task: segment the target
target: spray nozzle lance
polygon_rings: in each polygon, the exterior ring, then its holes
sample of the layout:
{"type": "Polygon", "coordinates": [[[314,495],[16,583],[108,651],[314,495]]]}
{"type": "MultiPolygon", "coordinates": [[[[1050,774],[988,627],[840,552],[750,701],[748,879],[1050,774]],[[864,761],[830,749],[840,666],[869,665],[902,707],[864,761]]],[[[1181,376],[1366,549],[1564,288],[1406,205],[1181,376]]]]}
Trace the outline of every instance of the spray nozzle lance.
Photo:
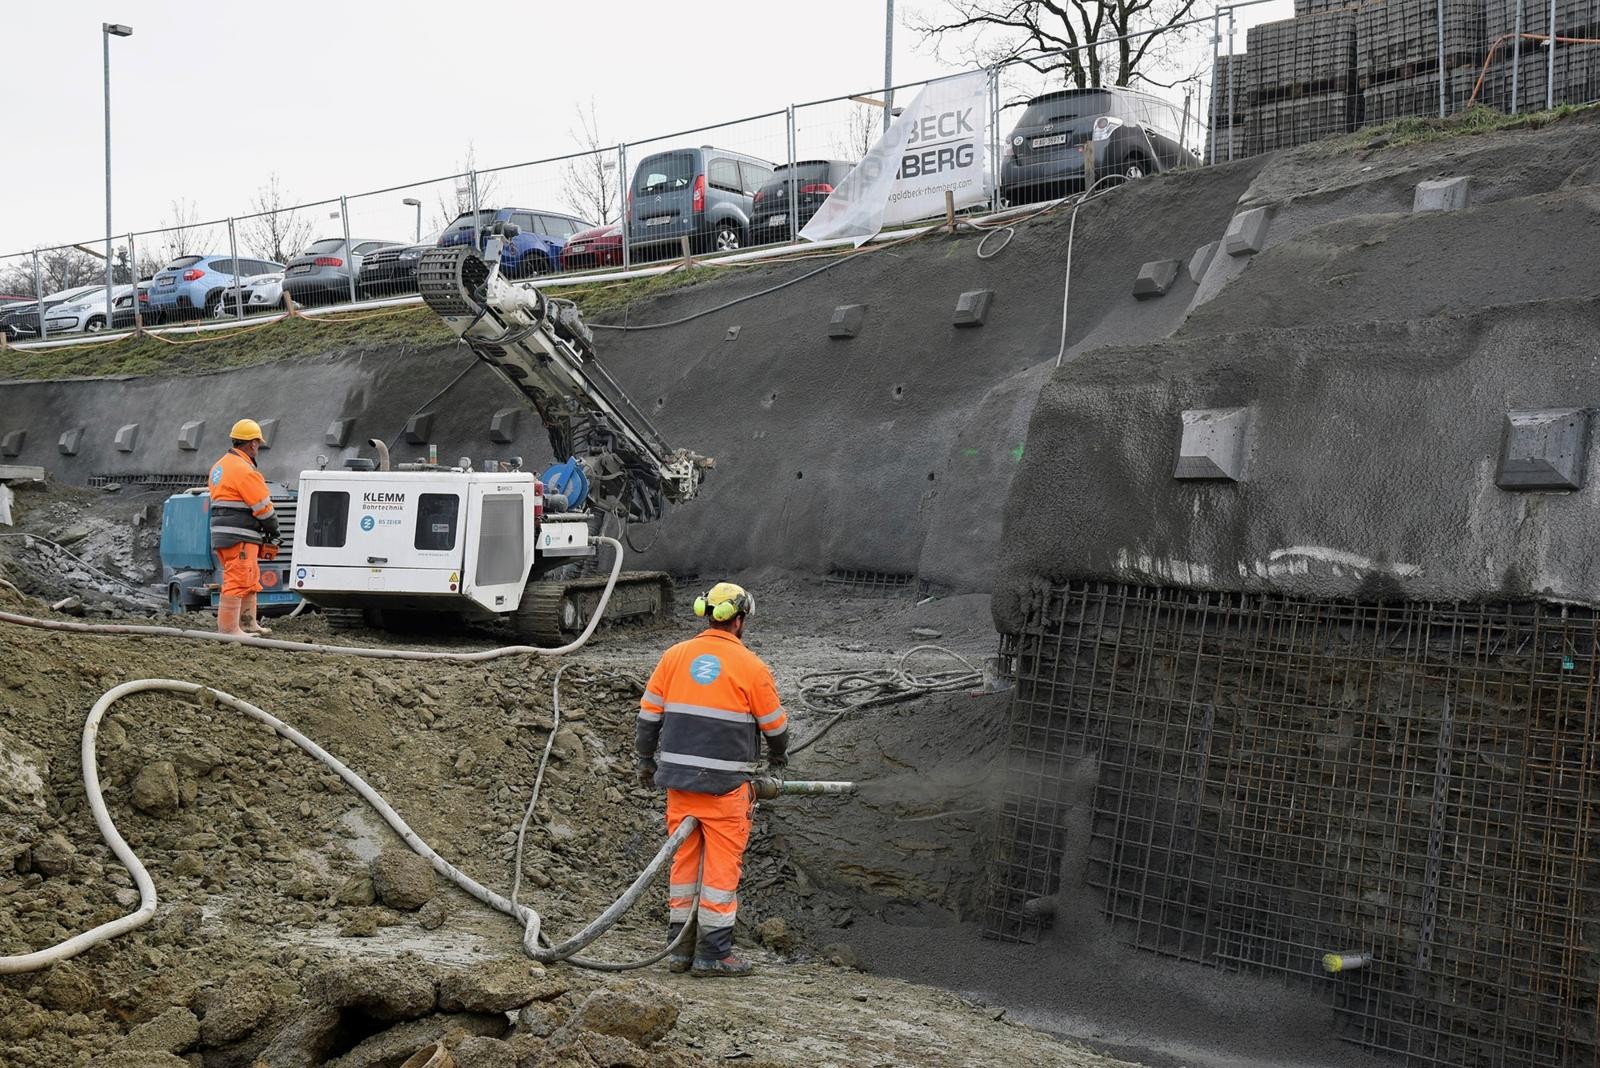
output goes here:
{"type": "Polygon", "coordinates": [[[758,777],[751,782],[759,799],[773,799],[781,795],[802,795],[847,794],[855,793],[857,788],[855,782],[845,781],[816,781],[798,780],[788,781],[774,777],[758,777]]]}

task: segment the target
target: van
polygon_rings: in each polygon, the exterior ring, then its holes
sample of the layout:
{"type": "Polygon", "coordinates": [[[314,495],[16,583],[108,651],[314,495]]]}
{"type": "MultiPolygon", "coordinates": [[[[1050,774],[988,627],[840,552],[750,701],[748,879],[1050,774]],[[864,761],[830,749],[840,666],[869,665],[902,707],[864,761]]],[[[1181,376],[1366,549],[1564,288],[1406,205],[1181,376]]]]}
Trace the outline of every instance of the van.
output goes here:
{"type": "Polygon", "coordinates": [[[628,250],[642,258],[674,254],[687,236],[695,253],[731,250],[749,246],[755,193],[773,177],[774,164],[755,157],[709,146],[660,152],[644,158],[635,169],[629,189],[627,211],[628,250]]]}
{"type": "Polygon", "coordinates": [[[1084,181],[1084,145],[1092,152],[1096,180],[1112,173],[1128,181],[1198,162],[1198,157],[1185,143],[1183,118],[1177,106],[1150,94],[1118,86],[1055,91],[1032,98],[1006,141],[1001,157],[1001,195],[1010,206],[1057,197],[1082,189],[1084,181]]]}

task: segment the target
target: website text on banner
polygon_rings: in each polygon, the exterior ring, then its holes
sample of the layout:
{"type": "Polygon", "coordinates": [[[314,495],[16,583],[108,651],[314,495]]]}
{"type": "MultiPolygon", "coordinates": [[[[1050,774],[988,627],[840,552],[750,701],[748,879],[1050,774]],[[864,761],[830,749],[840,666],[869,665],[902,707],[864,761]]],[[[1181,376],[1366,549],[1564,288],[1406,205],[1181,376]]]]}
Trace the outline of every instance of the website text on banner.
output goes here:
{"type": "Polygon", "coordinates": [[[799,235],[813,241],[852,237],[859,246],[885,227],[943,213],[946,191],[953,194],[956,209],[986,202],[987,73],[978,71],[929,83],[871,150],[832,193],[799,235]]]}

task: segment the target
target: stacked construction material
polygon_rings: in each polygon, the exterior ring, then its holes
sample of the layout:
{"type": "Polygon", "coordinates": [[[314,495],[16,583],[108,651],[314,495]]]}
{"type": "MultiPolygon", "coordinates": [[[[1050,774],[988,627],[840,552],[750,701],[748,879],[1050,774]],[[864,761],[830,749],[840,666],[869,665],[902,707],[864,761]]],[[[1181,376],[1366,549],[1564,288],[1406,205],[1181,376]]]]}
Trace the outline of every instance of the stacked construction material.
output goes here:
{"type": "Polygon", "coordinates": [[[1371,124],[1408,116],[1438,116],[1441,104],[1441,65],[1444,71],[1443,104],[1446,115],[1462,110],[1470,99],[1484,52],[1484,0],[1371,0],[1356,10],[1356,67],[1363,100],[1364,121],[1371,124]]]}
{"type": "Polygon", "coordinates": [[[1297,145],[1354,129],[1360,122],[1360,98],[1355,91],[1355,13],[1351,10],[1336,10],[1320,14],[1258,25],[1248,30],[1248,76],[1252,103],[1251,130],[1260,149],[1268,151],[1297,145]]]}
{"type": "Polygon", "coordinates": [[[1296,18],[1354,7],[1356,0],[1294,0],[1294,14],[1296,18]]]}
{"type": "Polygon", "coordinates": [[[1218,56],[1213,82],[1213,99],[1209,125],[1211,133],[1206,148],[1205,161],[1210,162],[1224,162],[1253,155],[1258,150],[1251,145],[1247,120],[1250,110],[1250,88],[1247,77],[1247,57],[1243,54],[1218,56]]]}
{"type": "Polygon", "coordinates": [[[1479,97],[1486,103],[1506,112],[1542,109],[1550,99],[1554,104],[1579,104],[1600,100],[1600,45],[1568,42],[1600,40],[1600,0],[1554,0],[1555,32],[1558,42],[1555,48],[1553,92],[1550,92],[1550,54],[1543,40],[1550,33],[1551,0],[1521,0],[1520,48],[1518,38],[1518,0],[1489,0],[1485,49],[1494,53],[1479,97]]]}

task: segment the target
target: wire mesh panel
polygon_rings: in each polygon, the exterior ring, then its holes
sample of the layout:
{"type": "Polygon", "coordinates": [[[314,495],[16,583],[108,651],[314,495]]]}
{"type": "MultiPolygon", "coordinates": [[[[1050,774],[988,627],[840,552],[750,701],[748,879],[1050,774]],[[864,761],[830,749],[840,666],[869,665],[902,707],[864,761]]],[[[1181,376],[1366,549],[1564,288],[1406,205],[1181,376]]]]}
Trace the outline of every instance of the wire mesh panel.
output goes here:
{"type": "Polygon", "coordinates": [[[502,254],[502,271],[512,277],[527,278],[561,271],[566,246],[576,235],[585,234],[605,222],[602,213],[616,221],[616,203],[620,191],[616,151],[589,153],[477,172],[476,184],[481,226],[507,221],[517,226],[517,235],[507,242],[502,254]]]}
{"type": "Polygon", "coordinates": [[[1038,904],[1066,891],[1060,875],[1079,861],[1103,911],[1131,944],[1215,966],[1313,981],[1329,991],[1341,1037],[1427,1064],[1525,1066],[1593,1063],[1600,893],[1595,834],[1600,791],[1600,729],[1594,709],[1599,631],[1593,614],[1535,605],[1366,605],[1091,584],[1057,587],[1006,651],[1016,664],[1007,787],[985,931],[996,939],[1037,940],[1051,912],[1038,904]],[[1085,765],[1095,769],[1087,816],[1065,801],[1085,765]],[[1321,960],[1327,952],[1362,956],[1368,966],[1326,977],[1321,960]]]}
{"type": "MultiPolygon", "coordinates": [[[[356,300],[383,299],[417,293],[416,266],[424,246],[435,244],[443,228],[463,212],[471,212],[471,177],[465,173],[345,198],[344,204],[352,245],[350,257],[335,253],[335,258],[353,261],[356,300]]],[[[331,274],[345,271],[348,265],[342,263],[331,274]]],[[[344,237],[341,223],[339,237],[344,237]]]]}

